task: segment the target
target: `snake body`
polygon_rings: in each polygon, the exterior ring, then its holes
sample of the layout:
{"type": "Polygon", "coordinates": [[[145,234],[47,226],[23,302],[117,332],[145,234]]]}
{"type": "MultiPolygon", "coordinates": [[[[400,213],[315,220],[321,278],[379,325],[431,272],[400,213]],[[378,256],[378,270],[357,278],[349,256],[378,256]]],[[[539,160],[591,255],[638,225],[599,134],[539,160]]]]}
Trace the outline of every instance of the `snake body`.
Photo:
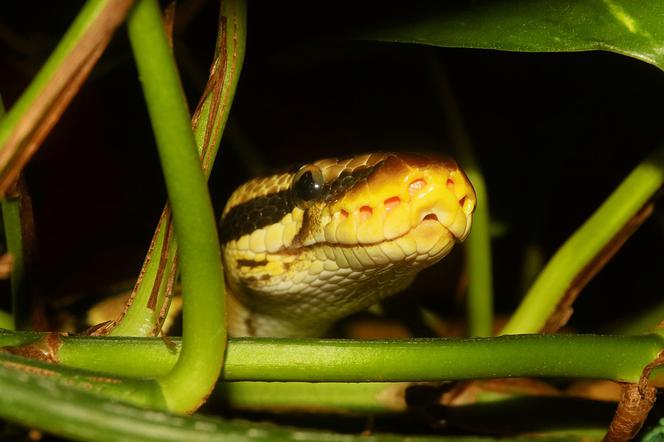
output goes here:
{"type": "Polygon", "coordinates": [[[447,254],[456,242],[464,240],[470,231],[476,199],[472,186],[463,172],[453,160],[442,156],[404,153],[372,153],[341,159],[323,159],[290,171],[251,180],[236,189],[224,208],[220,224],[220,238],[226,277],[229,333],[234,336],[266,336],[293,337],[322,335],[338,319],[363,309],[408,286],[418,271],[435,263],[447,254]]]}

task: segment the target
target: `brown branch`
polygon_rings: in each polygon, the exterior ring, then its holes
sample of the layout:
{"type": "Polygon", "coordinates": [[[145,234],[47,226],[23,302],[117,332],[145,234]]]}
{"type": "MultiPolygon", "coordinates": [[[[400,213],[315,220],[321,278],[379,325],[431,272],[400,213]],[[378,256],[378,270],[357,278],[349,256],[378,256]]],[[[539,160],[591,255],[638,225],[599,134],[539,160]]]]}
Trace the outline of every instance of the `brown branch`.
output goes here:
{"type": "Polygon", "coordinates": [[[638,383],[628,384],[624,384],[621,399],[603,442],[623,442],[631,440],[640,430],[655,402],[656,396],[656,388],[649,384],[649,377],[652,370],[658,366],[664,365],[664,352],[660,352],[657,358],[645,367],[638,383]]]}
{"type": "Polygon", "coordinates": [[[171,51],[173,48],[173,32],[176,13],[176,0],[171,0],[168,4],[164,10],[163,16],[164,26],[171,51]]]}

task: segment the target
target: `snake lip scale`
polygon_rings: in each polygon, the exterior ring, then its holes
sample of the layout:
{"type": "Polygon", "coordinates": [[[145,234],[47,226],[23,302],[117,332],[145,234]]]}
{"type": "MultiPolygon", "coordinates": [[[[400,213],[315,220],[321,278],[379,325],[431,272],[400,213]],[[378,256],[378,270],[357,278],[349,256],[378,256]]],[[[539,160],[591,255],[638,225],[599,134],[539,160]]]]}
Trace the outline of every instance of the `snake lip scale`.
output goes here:
{"type": "Polygon", "coordinates": [[[228,322],[230,335],[288,337],[322,335],[338,319],[365,308],[406,287],[420,270],[441,260],[456,243],[464,240],[470,231],[476,198],[472,185],[454,160],[437,154],[393,153],[388,152],[319,160],[291,171],[253,179],[239,187],[230,197],[222,214],[220,225],[220,236],[228,293],[228,322]]]}

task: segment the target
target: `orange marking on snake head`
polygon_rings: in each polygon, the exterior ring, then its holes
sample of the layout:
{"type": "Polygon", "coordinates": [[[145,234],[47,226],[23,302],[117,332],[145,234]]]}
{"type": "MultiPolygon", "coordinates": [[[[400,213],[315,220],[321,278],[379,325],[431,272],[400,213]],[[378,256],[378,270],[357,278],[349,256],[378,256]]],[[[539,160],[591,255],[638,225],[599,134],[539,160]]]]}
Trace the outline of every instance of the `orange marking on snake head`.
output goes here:
{"type": "Polygon", "coordinates": [[[394,197],[387,198],[384,202],[385,209],[389,212],[389,211],[394,209],[399,206],[400,202],[401,204],[401,199],[397,196],[392,196],[394,197]]]}
{"type": "Polygon", "coordinates": [[[373,214],[373,210],[370,206],[364,205],[359,209],[360,219],[361,221],[365,221],[369,219],[372,215],[373,214]]]}

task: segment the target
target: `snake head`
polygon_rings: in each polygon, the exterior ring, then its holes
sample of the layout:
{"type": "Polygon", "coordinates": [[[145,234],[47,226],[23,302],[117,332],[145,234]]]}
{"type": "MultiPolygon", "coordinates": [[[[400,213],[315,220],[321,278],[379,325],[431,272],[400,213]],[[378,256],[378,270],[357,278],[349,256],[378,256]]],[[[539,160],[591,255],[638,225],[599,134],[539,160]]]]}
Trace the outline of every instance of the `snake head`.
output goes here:
{"type": "Polygon", "coordinates": [[[420,270],[437,262],[469,234],[477,198],[472,186],[456,162],[444,156],[406,153],[372,153],[344,159],[329,159],[313,162],[293,171],[252,180],[235,191],[224,210],[220,230],[227,285],[233,295],[229,297],[230,329],[233,335],[273,336],[319,336],[337,319],[365,308],[406,287],[420,270]]]}

